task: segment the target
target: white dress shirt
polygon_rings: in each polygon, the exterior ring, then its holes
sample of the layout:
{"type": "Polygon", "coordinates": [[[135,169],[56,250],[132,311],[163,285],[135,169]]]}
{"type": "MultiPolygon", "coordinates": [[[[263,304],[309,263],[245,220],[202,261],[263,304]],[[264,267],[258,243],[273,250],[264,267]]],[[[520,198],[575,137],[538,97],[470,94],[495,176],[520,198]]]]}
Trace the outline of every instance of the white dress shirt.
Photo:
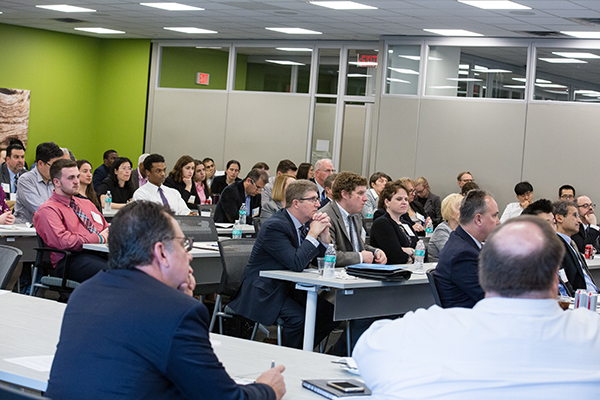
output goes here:
{"type": "MultiPolygon", "coordinates": [[[[190,211],[180,194],[176,189],[170,188],[162,184],[161,187],[164,195],[172,211],[177,215],[188,215],[190,211]]],[[[149,182],[148,182],[136,190],[133,196],[133,201],[145,200],[154,202],[163,205],[162,199],[158,190],[159,187],[149,182]]]]}
{"type": "Polygon", "coordinates": [[[521,207],[520,202],[512,202],[514,203],[509,203],[506,207],[500,219],[500,222],[503,223],[509,219],[515,217],[520,216],[523,211],[523,208],[521,207]]]}
{"type": "Polygon", "coordinates": [[[478,302],[473,309],[460,308],[442,309],[436,306],[407,313],[402,319],[377,321],[360,337],[353,354],[362,377],[373,393],[371,400],[410,399],[537,399],[594,398],[600,391],[600,315],[585,309],[562,311],[555,299],[527,299],[487,298],[478,302]]]}

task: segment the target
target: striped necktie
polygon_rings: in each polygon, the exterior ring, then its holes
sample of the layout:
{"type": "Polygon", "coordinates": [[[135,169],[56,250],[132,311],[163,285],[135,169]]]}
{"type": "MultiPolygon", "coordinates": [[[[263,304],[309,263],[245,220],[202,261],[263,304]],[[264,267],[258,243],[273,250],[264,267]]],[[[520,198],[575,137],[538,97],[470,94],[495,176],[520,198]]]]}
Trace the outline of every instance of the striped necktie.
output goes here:
{"type": "Polygon", "coordinates": [[[86,229],[91,233],[98,233],[97,229],[94,226],[92,222],[75,202],[74,198],[71,198],[69,207],[72,208],[86,229]]]}

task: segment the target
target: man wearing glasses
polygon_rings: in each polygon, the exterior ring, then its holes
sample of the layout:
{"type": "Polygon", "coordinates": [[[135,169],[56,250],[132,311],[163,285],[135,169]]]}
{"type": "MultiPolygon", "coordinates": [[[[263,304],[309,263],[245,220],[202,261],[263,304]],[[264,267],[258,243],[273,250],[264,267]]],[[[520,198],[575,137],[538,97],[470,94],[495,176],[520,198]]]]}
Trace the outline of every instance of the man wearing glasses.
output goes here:
{"type": "Polygon", "coordinates": [[[99,273],[84,283],[71,295],[63,320],[59,344],[54,358],[46,395],[56,399],[213,399],[257,399],[278,400],[286,393],[282,373],[285,367],[278,365],[259,376],[254,384],[239,386],[231,379],[213,352],[208,333],[209,315],[205,305],[191,297],[195,284],[191,266],[191,240],[186,238],[168,207],[148,201],[139,201],[127,205],[113,218],[109,242],[110,252],[110,270],[99,273]]]}
{"type": "Polygon", "coordinates": [[[579,196],[577,199],[577,206],[581,221],[578,232],[571,237],[575,242],[580,253],[585,253],[585,245],[592,245],[598,250],[598,240],[600,233],[597,223],[597,219],[594,213],[595,205],[588,196],[579,196]]]}
{"type": "Polygon", "coordinates": [[[319,199],[322,203],[326,198],[326,194],[324,182],[327,177],[335,172],[335,170],[332,161],[329,159],[320,159],[315,164],[315,176],[314,178],[318,188],[319,199]]]}
{"type": "MultiPolygon", "coordinates": [[[[330,240],[330,219],[326,214],[317,212],[320,204],[316,184],[306,180],[299,180],[291,183],[286,190],[286,208],[278,211],[262,224],[248,264],[245,269],[240,289],[236,297],[228,306],[236,312],[253,321],[268,325],[274,325],[279,318],[283,319],[282,345],[300,349],[303,343],[306,296],[305,292],[295,289],[293,283],[259,276],[260,271],[275,270],[291,270],[301,273],[315,257],[323,257],[330,240]]],[[[324,339],[340,322],[333,322],[333,305],[319,297],[317,304],[315,344],[324,339]]]]}
{"type": "Polygon", "coordinates": [[[267,183],[269,178],[265,170],[257,169],[252,169],[243,181],[235,182],[225,188],[221,194],[215,210],[214,221],[224,223],[232,223],[239,219],[239,210],[242,204],[246,204],[246,224],[252,224],[252,219],[256,217],[260,216],[261,206],[261,192],[267,183]]]}

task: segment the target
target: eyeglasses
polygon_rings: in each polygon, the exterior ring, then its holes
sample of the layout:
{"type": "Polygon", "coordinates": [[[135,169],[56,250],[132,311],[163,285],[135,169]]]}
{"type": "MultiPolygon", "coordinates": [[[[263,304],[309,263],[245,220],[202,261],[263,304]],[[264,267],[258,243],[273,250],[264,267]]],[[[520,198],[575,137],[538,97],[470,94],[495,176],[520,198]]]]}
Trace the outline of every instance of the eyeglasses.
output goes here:
{"type": "Polygon", "coordinates": [[[313,203],[318,203],[319,201],[318,197],[314,196],[316,197],[304,198],[297,199],[300,201],[309,201],[313,203]]]}
{"type": "Polygon", "coordinates": [[[174,237],[170,240],[173,240],[178,239],[183,240],[183,246],[187,252],[190,252],[192,250],[193,246],[193,238],[185,237],[174,237]]]}
{"type": "Polygon", "coordinates": [[[251,179],[251,182],[259,192],[260,191],[265,188],[264,187],[264,186],[261,187],[257,186],[257,185],[253,179],[251,179]]]}
{"type": "Polygon", "coordinates": [[[578,207],[586,209],[586,210],[591,208],[594,209],[596,208],[596,204],[592,204],[586,203],[587,204],[578,205],[578,207]]]}
{"type": "Polygon", "coordinates": [[[335,173],[337,171],[334,169],[319,169],[318,171],[326,173],[331,174],[335,173]]]}
{"type": "Polygon", "coordinates": [[[560,196],[560,199],[570,200],[574,199],[575,195],[565,194],[560,196]]]}

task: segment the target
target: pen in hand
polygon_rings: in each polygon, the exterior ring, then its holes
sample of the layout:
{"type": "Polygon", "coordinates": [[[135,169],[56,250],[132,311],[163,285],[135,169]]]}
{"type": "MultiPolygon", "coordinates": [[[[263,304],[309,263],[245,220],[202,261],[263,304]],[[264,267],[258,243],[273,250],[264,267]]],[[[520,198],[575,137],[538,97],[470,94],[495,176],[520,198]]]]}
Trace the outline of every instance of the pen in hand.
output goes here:
{"type": "Polygon", "coordinates": [[[274,368],[275,366],[275,362],[273,359],[271,362],[271,368],[274,368]]]}

